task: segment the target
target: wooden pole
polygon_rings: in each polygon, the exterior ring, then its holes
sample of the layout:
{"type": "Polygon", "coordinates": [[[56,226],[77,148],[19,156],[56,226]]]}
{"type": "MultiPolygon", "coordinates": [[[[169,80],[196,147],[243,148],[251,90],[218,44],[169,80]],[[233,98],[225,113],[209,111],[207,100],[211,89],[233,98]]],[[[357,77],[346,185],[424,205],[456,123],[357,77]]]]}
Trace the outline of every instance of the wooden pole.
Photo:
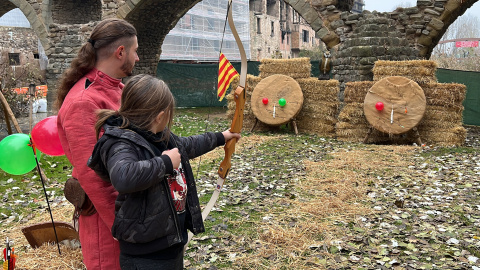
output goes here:
{"type": "MultiPolygon", "coordinates": [[[[16,129],[17,133],[22,133],[21,129],[9,105],[2,92],[0,90],[0,101],[2,104],[4,108],[4,109],[12,121],[16,129]]],[[[6,117],[7,119],[7,116],[6,117]]]]}
{"type": "Polygon", "coordinates": [[[4,113],[6,123],[8,132],[9,136],[10,135],[12,134],[12,130],[10,122],[10,118],[7,111],[6,107],[2,105],[2,106],[4,113]]]}
{"type": "Polygon", "coordinates": [[[33,108],[32,97],[30,94],[29,99],[29,103],[28,101],[29,107],[29,132],[30,134],[32,130],[33,120],[33,108]]]}

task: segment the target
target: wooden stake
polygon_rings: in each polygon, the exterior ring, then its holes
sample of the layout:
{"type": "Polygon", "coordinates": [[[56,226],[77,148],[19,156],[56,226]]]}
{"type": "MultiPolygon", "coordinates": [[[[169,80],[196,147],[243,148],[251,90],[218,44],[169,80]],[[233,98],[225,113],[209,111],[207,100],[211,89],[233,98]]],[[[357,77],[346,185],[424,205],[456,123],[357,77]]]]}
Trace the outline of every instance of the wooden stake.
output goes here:
{"type": "Polygon", "coordinates": [[[8,131],[9,136],[10,135],[12,134],[12,130],[10,122],[10,118],[7,111],[6,107],[2,105],[2,106],[4,113],[6,123],[8,131]]]}
{"type": "MultiPolygon", "coordinates": [[[[16,129],[17,133],[22,133],[21,129],[9,105],[2,92],[0,90],[0,101],[2,104],[4,108],[5,111],[6,109],[6,118],[10,117],[16,129]],[[8,117],[7,115],[8,113],[8,117]]],[[[10,131],[9,131],[9,135],[11,135],[10,131]]],[[[8,129],[10,130],[12,129],[8,129]]]]}

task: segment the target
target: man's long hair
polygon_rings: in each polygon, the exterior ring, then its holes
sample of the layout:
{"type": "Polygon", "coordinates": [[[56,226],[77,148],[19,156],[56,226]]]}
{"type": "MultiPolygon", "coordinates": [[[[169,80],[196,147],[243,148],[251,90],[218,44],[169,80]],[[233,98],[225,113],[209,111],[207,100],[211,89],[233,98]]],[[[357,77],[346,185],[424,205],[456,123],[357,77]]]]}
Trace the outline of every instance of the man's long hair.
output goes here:
{"type": "Polygon", "coordinates": [[[70,67],[63,74],[57,90],[57,97],[55,103],[55,108],[59,110],[65,98],[70,90],[75,84],[79,80],[94,68],[96,61],[107,58],[115,51],[118,46],[124,45],[128,50],[133,44],[133,37],[137,35],[137,32],[133,25],[122,19],[112,18],[114,19],[107,19],[100,22],[95,26],[88,40],[80,49],[77,56],[71,63],[70,67]]]}

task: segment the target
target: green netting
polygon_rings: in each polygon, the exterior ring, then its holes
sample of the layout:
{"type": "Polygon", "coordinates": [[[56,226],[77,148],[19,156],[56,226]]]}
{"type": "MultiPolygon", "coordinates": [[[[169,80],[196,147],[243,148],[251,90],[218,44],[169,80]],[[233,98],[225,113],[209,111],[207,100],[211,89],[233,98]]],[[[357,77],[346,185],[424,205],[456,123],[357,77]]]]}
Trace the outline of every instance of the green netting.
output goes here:
{"type": "MultiPolygon", "coordinates": [[[[176,99],[177,107],[220,107],[227,105],[226,98],[221,103],[216,96],[218,68],[218,63],[206,64],[184,64],[160,62],[157,67],[157,77],[165,81],[168,85],[176,99]]],[[[248,61],[247,73],[255,76],[259,76],[259,61],[248,61]]],[[[319,61],[311,61],[312,69],[312,77],[318,77],[319,73],[319,61]]],[[[240,62],[232,62],[232,65],[240,72],[241,66],[240,62]]]]}
{"type": "MultiPolygon", "coordinates": [[[[165,81],[172,92],[176,100],[177,107],[219,107],[224,106],[228,103],[224,98],[221,103],[217,97],[217,87],[218,63],[210,64],[181,64],[160,62],[157,67],[157,77],[165,81]]],[[[247,73],[256,76],[259,74],[259,62],[248,62],[247,73]]],[[[232,62],[232,64],[239,73],[242,65],[238,62],[232,62]]]]}
{"type": "Polygon", "coordinates": [[[455,70],[441,69],[437,69],[436,75],[439,82],[442,83],[458,83],[466,85],[467,88],[466,97],[463,103],[464,107],[463,116],[463,123],[469,125],[473,125],[480,126],[480,72],[475,72],[455,70]]]}
{"type": "Polygon", "coordinates": [[[311,76],[313,77],[317,77],[317,79],[320,73],[319,64],[320,61],[318,60],[313,60],[315,61],[311,61],[311,76]]]}

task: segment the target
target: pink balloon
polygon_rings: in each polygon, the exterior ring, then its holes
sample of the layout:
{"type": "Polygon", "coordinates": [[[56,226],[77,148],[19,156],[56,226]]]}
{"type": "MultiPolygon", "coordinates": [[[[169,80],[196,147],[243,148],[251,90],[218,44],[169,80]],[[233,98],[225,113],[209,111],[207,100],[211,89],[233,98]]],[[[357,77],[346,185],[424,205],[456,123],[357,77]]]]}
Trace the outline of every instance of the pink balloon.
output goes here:
{"type": "Polygon", "coordinates": [[[32,130],[31,135],[33,141],[36,147],[42,152],[48,155],[55,156],[59,156],[64,155],[64,152],[60,142],[57,125],[57,116],[51,116],[42,120],[35,125],[32,130]]]}

